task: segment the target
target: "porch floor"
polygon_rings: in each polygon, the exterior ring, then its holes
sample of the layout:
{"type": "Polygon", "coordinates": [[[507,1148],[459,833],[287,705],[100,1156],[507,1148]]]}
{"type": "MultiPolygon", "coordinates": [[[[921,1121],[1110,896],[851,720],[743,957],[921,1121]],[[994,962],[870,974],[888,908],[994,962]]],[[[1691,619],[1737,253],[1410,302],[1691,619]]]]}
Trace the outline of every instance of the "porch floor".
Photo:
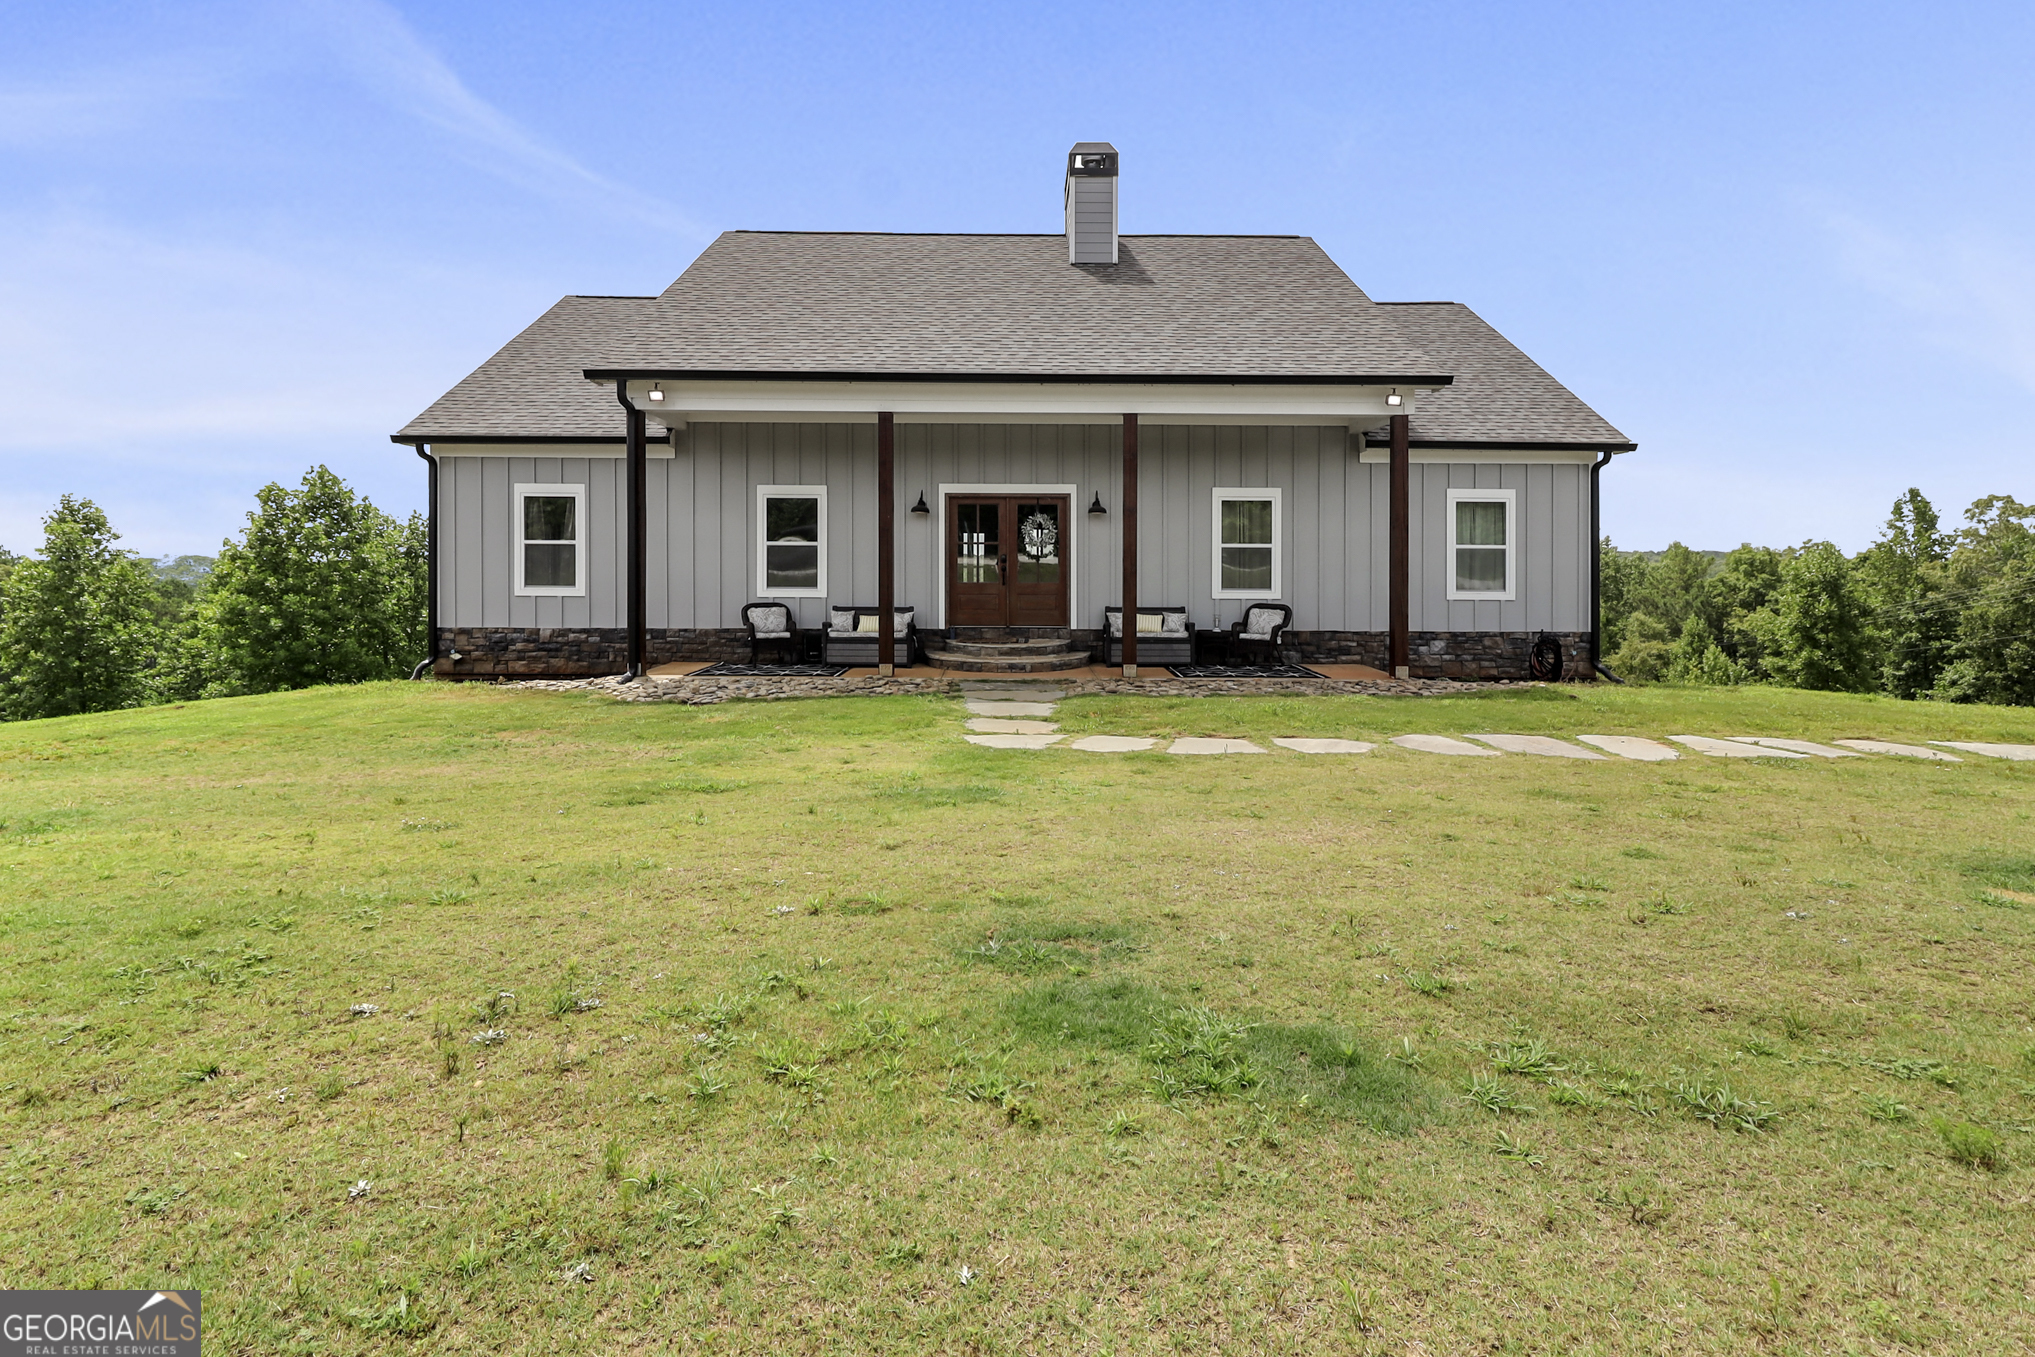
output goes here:
{"type": "MultiPolygon", "coordinates": [[[[922,665],[897,670],[900,677],[978,682],[989,681],[1063,681],[1080,680],[1105,681],[1121,678],[1119,667],[1094,665],[1042,674],[990,674],[922,665]]],[[[1361,664],[1308,664],[1303,667],[1327,679],[1353,681],[1390,681],[1390,674],[1361,664]]],[[[654,666],[648,672],[653,677],[664,678],[687,677],[709,666],[709,662],[681,662],[654,666]]],[[[1140,665],[1138,678],[1165,681],[1174,678],[1163,666],[1140,665]]],[[[855,667],[848,670],[843,678],[867,678],[877,676],[875,667],[855,667]]]]}

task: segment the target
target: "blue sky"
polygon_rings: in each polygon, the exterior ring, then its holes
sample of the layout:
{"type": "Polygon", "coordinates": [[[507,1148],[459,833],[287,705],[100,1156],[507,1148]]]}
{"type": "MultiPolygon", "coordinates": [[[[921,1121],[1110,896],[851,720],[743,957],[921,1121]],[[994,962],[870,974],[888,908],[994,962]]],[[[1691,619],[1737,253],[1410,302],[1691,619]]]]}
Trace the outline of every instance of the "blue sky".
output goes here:
{"type": "Polygon", "coordinates": [[[1060,158],[1074,139],[1109,139],[1123,151],[1125,231],[1310,233],[1376,298],[1461,300],[1479,311],[1642,445],[1605,474],[1607,530],[1624,546],[1871,539],[1896,493],[1917,484],[1952,516],[1980,493],[2035,493],[2035,6],[2005,4],[729,5],[510,3],[7,3],[0,76],[0,544],[25,550],[59,492],[91,495],[142,553],[210,552],[240,524],[257,486],[324,461],[391,510],[421,505],[421,466],[385,437],[564,293],[654,293],[723,228],[1058,231],[1060,158]]]}

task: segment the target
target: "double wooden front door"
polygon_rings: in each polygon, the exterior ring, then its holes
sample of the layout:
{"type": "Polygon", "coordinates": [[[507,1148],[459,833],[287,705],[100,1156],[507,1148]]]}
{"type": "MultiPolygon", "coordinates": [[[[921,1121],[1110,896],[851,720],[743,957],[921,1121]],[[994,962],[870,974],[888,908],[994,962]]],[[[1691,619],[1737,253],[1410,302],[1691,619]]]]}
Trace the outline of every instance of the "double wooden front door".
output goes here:
{"type": "Polygon", "coordinates": [[[947,621],[949,625],[1004,627],[1068,627],[1068,592],[1072,558],[1067,495],[1013,495],[956,495],[947,499],[947,621]]]}

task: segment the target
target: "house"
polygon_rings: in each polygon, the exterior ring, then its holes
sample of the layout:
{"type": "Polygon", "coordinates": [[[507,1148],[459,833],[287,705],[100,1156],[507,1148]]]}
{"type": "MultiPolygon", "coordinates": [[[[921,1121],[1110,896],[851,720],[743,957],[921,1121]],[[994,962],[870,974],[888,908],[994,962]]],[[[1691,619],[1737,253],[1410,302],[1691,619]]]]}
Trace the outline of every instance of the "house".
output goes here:
{"type": "MultiPolygon", "coordinates": [[[[1093,646],[1110,605],[1183,607],[1200,629],[1227,629],[1256,601],[1292,607],[1285,647],[1297,660],[1369,663],[1405,675],[1518,676],[1539,636],[1558,637],[1571,675],[1595,662],[1598,471],[1633,443],[1462,304],[1374,302],[1307,236],[1119,235],[1119,153],[1107,143],[1079,143],[1067,155],[1063,235],[733,231],[721,235],[661,295],[565,297],[398,433],[430,466],[432,655],[439,675],[638,673],[665,661],[746,657],[745,603],[779,599],[805,628],[824,626],[829,605],[912,606],[919,628],[956,637],[1062,637],[1093,646]]],[[[1135,630],[1121,659],[1135,672],[1135,630]]]]}

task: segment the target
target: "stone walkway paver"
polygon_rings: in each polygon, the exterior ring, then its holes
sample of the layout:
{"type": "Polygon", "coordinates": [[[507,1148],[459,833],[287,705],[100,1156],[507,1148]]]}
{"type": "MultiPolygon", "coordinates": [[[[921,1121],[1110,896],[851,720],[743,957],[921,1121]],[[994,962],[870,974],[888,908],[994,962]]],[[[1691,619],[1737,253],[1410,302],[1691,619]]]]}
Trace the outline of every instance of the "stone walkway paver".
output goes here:
{"type": "Polygon", "coordinates": [[[1131,752],[1151,749],[1158,741],[1153,738],[1127,737],[1104,735],[1090,735],[1075,740],[1064,747],[1088,752],[1131,752]]]}
{"type": "Polygon", "coordinates": [[[1617,755],[1628,760],[1655,762],[1676,760],[1682,757],[1678,751],[1667,745],[1648,738],[1624,735],[1585,735],[1575,737],[1581,742],[1617,755]]]}
{"type": "Polygon", "coordinates": [[[1065,737],[1061,734],[1029,734],[1017,733],[981,734],[969,733],[964,738],[970,743],[986,747],[1004,749],[1041,749],[1049,747],[1065,737]]]}
{"type": "Polygon", "coordinates": [[[1989,757],[2020,761],[2035,761],[2035,745],[1980,742],[1932,741],[1928,743],[1989,757]]]}
{"type": "Polygon", "coordinates": [[[1053,722],[1034,720],[1019,720],[977,717],[966,720],[965,725],[968,730],[980,733],[1021,734],[1049,734],[1058,731],[1058,726],[1053,722]]]}
{"type": "Polygon", "coordinates": [[[969,699],[965,704],[967,711],[975,716],[1015,718],[1026,717],[1032,718],[1052,716],[1056,707],[1050,702],[995,701],[980,699],[969,699]]]}
{"type": "Polygon", "coordinates": [[[1390,742],[1402,748],[1439,755],[1501,757],[1499,751],[1444,736],[1425,734],[1408,734],[1390,737],[1390,742]]]}
{"type": "Polygon", "coordinates": [[[1823,758],[1857,758],[1863,756],[1853,751],[1838,749],[1810,741],[1789,738],[1740,736],[1731,737],[1734,741],[1753,744],[1823,758]]]}
{"type": "Polygon", "coordinates": [[[1181,737],[1174,740],[1167,750],[1169,754],[1184,755],[1265,754],[1266,750],[1249,741],[1237,739],[1196,737],[1181,737]]]}
{"type": "Polygon", "coordinates": [[[1884,741],[1853,739],[1838,739],[1832,743],[1865,752],[1940,761],[1963,762],[1959,757],[1937,749],[1884,741]]]}
{"type": "Polygon", "coordinates": [[[1370,752],[1376,745],[1365,742],[1331,738],[1293,738],[1281,737],[1273,739],[1272,744],[1303,754],[1360,754],[1370,752]]]}
{"type": "Polygon", "coordinates": [[[1492,734],[1472,734],[1468,738],[1486,743],[1506,752],[1549,757],[1589,760],[1603,760],[1606,756],[1593,750],[1582,749],[1553,737],[1536,735],[1492,734]]]}
{"type": "Polygon", "coordinates": [[[1727,739],[1688,735],[1670,735],[1669,739],[1697,752],[1716,757],[1797,759],[1807,757],[1802,754],[1750,745],[1727,739]]]}

